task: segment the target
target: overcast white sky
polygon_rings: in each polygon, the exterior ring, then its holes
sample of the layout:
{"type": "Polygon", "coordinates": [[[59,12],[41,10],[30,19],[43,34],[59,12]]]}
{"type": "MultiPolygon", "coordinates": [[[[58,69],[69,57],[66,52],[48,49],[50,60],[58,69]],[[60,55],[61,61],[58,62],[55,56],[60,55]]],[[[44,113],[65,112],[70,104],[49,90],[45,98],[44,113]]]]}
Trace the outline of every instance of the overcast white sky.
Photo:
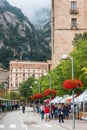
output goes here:
{"type": "Polygon", "coordinates": [[[41,8],[50,7],[51,7],[51,0],[7,0],[10,4],[17,7],[22,9],[22,10],[25,15],[26,16],[30,19],[31,23],[33,20],[35,16],[36,18],[35,13],[35,12],[41,9],[41,8]]]}

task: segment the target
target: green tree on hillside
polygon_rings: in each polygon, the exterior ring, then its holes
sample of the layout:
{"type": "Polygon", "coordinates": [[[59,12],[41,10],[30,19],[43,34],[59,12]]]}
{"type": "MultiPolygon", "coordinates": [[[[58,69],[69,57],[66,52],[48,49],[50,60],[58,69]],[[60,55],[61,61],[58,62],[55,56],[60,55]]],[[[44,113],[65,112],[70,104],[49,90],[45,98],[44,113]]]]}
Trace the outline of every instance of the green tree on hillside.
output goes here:
{"type": "Polygon", "coordinates": [[[22,83],[20,83],[19,88],[19,92],[21,97],[25,97],[28,102],[30,98],[30,95],[32,95],[33,84],[35,80],[35,78],[33,76],[31,77],[27,80],[22,83]],[[31,89],[31,87],[32,87],[32,88],[31,89]]]}

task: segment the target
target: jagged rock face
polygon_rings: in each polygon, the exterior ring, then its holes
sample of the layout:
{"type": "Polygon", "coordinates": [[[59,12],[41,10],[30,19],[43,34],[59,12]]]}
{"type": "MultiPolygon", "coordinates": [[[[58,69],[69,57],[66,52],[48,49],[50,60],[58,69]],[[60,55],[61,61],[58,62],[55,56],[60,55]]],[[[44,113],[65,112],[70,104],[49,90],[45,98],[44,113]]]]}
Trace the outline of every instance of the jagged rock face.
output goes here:
{"type": "MultiPolygon", "coordinates": [[[[50,39],[45,35],[48,30],[45,27],[43,27],[43,30],[38,30],[40,29],[35,30],[35,28],[23,14],[20,9],[17,8],[10,5],[9,4],[9,3],[4,0],[0,0],[0,63],[6,67],[4,68],[8,68],[9,66],[9,61],[12,60],[18,59],[22,58],[22,60],[28,60],[45,61],[50,58],[50,52],[49,45],[50,39]],[[44,29],[45,28],[45,31],[43,31],[44,29]]],[[[49,36],[50,38],[50,35],[49,36]]]]}
{"type": "Polygon", "coordinates": [[[1,13],[0,16],[0,24],[2,24],[4,29],[7,30],[5,29],[9,28],[8,24],[12,25],[15,29],[16,26],[18,26],[17,29],[19,30],[17,30],[21,36],[26,36],[25,32],[26,30],[26,26],[29,30],[30,28],[30,31],[32,31],[32,27],[26,20],[20,21],[15,14],[12,13],[8,11],[1,13]]]}
{"type": "Polygon", "coordinates": [[[14,26],[15,27],[17,23],[19,23],[18,19],[17,19],[16,15],[8,11],[7,11],[3,13],[3,24],[5,22],[10,24],[14,26]]]}
{"type": "Polygon", "coordinates": [[[5,70],[1,68],[0,69],[0,83],[5,82],[8,80],[9,71],[5,70]]]}
{"type": "Polygon", "coordinates": [[[1,20],[0,21],[3,25],[5,29],[9,28],[7,24],[7,23],[11,24],[14,28],[17,26],[19,27],[17,29],[19,30],[17,30],[21,36],[25,37],[26,35],[25,30],[26,32],[26,26],[29,30],[30,28],[31,33],[32,31],[32,27],[31,26],[26,20],[20,21],[19,20],[16,15],[8,11],[6,12],[4,12],[3,15],[1,13],[0,18],[1,20]]]}

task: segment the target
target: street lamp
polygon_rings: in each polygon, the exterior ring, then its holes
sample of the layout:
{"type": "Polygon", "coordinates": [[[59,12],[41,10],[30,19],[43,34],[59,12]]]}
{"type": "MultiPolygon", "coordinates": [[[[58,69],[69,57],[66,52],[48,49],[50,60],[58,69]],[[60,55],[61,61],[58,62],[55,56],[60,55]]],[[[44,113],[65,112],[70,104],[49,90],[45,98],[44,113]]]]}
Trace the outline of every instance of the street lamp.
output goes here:
{"type": "Polygon", "coordinates": [[[32,89],[32,86],[30,86],[30,89],[32,89]]]}
{"type": "Polygon", "coordinates": [[[38,84],[38,91],[40,94],[40,82],[35,81],[35,84],[38,84]]]}
{"type": "Polygon", "coordinates": [[[30,92],[32,95],[32,86],[28,87],[30,88],[30,92]]]}
{"type": "Polygon", "coordinates": [[[5,94],[5,99],[7,96],[7,90],[8,84],[6,83],[4,84],[5,94]]]}
{"type": "MultiPolygon", "coordinates": [[[[38,91],[40,94],[40,82],[35,81],[35,84],[38,84],[38,91]]],[[[40,97],[39,99],[39,113],[40,111],[40,97]]]]}
{"type": "MultiPolygon", "coordinates": [[[[52,80],[50,72],[49,74],[45,73],[44,76],[48,76],[49,78],[49,87],[51,91],[52,85],[51,87],[52,83],[52,80]]],[[[51,117],[51,94],[50,96],[50,119],[51,117]]]]}
{"type": "MultiPolygon", "coordinates": [[[[62,56],[62,60],[69,60],[70,59],[71,60],[72,70],[72,80],[74,80],[74,62],[73,57],[69,57],[69,56],[65,54],[62,56]]],[[[73,129],[75,129],[75,120],[74,107],[74,87],[72,90],[72,95],[73,107],[73,129]]]]}

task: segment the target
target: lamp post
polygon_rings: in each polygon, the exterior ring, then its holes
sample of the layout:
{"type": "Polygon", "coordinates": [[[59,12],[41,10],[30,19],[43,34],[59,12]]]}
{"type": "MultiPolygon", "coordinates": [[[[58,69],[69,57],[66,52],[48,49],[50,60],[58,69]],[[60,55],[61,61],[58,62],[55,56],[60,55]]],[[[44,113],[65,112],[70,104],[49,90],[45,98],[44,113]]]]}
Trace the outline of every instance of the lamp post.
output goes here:
{"type": "MultiPolygon", "coordinates": [[[[49,75],[49,81],[50,85],[49,83],[50,86],[49,86],[51,90],[51,81],[52,83],[51,79],[51,75],[49,73],[48,77],[49,75]]],[[[50,96],[50,119],[51,117],[51,94],[50,96]]]]}
{"type": "MultiPolygon", "coordinates": [[[[48,77],[49,75],[49,87],[51,90],[51,75],[49,73],[48,77]]],[[[51,117],[51,94],[50,96],[50,119],[51,117]]]]}
{"type": "Polygon", "coordinates": [[[8,87],[7,83],[4,84],[5,94],[5,99],[7,96],[7,87],[8,87]]]}
{"type": "Polygon", "coordinates": [[[32,95],[32,86],[28,87],[30,88],[30,91],[32,95]]]}
{"type": "MultiPolygon", "coordinates": [[[[73,129],[75,129],[75,120],[74,107],[74,87],[72,90],[72,94],[73,98],[72,96],[73,102],[73,129]]],[[[74,62],[73,57],[71,58],[72,62],[72,80],[74,80],[74,62]]]]}
{"type": "MultiPolygon", "coordinates": [[[[40,94],[40,82],[38,82],[38,86],[39,92],[40,94]]],[[[39,99],[39,113],[40,111],[40,97],[39,99]]]]}
{"type": "MultiPolygon", "coordinates": [[[[38,91],[40,94],[40,82],[35,81],[35,84],[38,84],[38,91]]],[[[39,99],[39,113],[40,111],[40,97],[39,99]]]]}
{"type": "MultiPolygon", "coordinates": [[[[72,80],[74,80],[74,62],[73,57],[70,57],[65,54],[65,55],[62,56],[62,60],[69,60],[70,59],[71,60],[72,70],[72,80]]],[[[72,95],[73,107],[73,129],[75,129],[75,120],[74,107],[74,87],[72,90],[72,95]]]]}
{"type": "MultiPolygon", "coordinates": [[[[48,75],[49,79],[49,87],[51,91],[52,85],[51,87],[52,83],[51,74],[44,73],[46,74],[44,74],[45,76],[48,75]]],[[[51,117],[51,94],[50,96],[50,119],[51,117]]]]}

